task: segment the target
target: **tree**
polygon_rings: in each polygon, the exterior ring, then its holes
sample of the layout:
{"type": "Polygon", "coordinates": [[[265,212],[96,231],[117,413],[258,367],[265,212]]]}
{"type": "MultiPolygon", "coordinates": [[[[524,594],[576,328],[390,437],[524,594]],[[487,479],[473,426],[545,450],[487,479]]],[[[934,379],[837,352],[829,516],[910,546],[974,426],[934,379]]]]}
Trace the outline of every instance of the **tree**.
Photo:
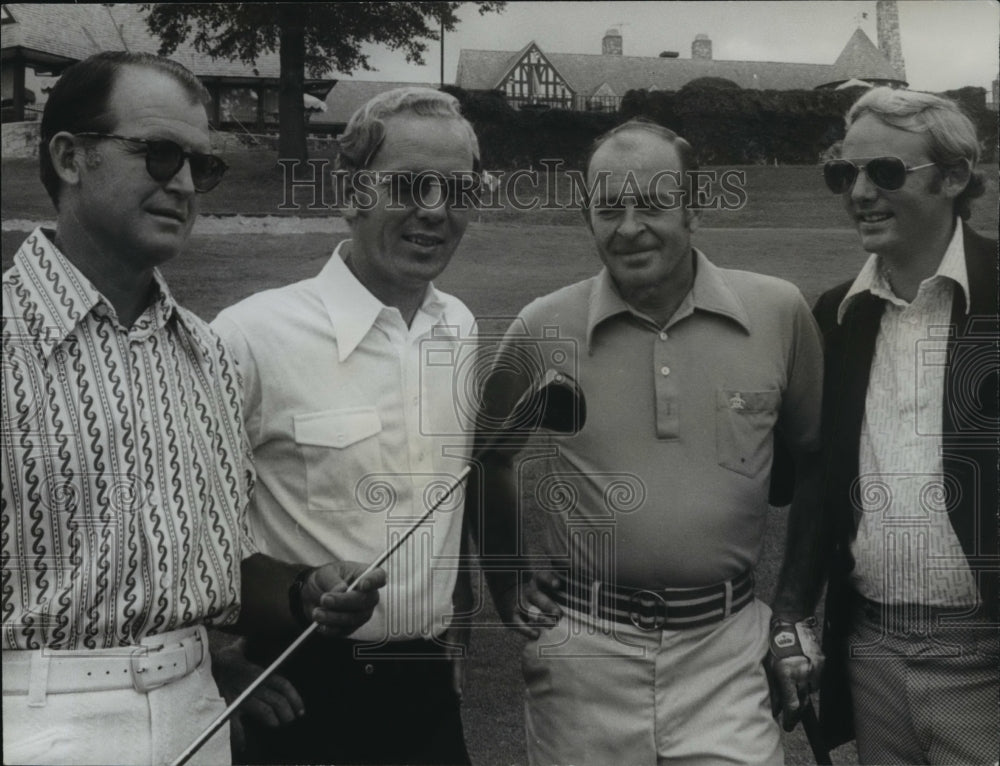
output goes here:
{"type": "MultiPolygon", "coordinates": [[[[364,43],[379,43],[405,52],[407,61],[422,64],[428,40],[439,40],[439,30],[455,31],[459,2],[343,2],[339,3],[164,3],[147,5],[149,30],[161,39],[160,55],[169,55],[191,36],[195,49],[216,58],[237,59],[252,67],[260,55],[279,50],[280,66],[279,93],[279,156],[304,160],[307,156],[303,93],[306,68],[312,77],[321,77],[333,70],[344,72],[372,69],[361,49],[364,43]]],[[[505,1],[477,2],[480,14],[502,11],[505,1]]]]}

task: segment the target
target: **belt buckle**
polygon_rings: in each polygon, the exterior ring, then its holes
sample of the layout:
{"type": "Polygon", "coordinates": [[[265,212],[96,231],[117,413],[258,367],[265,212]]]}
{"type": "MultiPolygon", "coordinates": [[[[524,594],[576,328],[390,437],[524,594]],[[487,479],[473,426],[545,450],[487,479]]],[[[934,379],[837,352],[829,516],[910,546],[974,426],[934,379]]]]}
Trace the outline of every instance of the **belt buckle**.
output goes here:
{"type": "Polygon", "coordinates": [[[143,694],[166,685],[187,674],[189,670],[185,646],[183,642],[167,651],[161,646],[151,648],[141,647],[130,656],[130,668],[133,687],[136,691],[143,694]],[[183,667],[177,667],[178,658],[183,667]]]}
{"type": "Polygon", "coordinates": [[[632,624],[637,628],[644,631],[650,631],[662,630],[667,620],[667,602],[660,593],[648,590],[637,590],[629,599],[629,618],[632,624]]]}

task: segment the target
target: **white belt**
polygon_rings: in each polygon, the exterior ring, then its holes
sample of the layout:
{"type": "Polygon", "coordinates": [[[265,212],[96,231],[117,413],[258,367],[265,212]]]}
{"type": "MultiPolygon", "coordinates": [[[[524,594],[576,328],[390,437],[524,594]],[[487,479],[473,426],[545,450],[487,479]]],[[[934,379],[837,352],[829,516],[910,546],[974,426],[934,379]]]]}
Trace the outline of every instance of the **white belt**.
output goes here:
{"type": "Polygon", "coordinates": [[[148,636],[137,645],[95,650],[2,650],[3,694],[26,694],[41,705],[46,693],[55,694],[132,688],[141,693],[166,685],[191,673],[201,666],[208,655],[207,633],[202,625],[148,636]]]}

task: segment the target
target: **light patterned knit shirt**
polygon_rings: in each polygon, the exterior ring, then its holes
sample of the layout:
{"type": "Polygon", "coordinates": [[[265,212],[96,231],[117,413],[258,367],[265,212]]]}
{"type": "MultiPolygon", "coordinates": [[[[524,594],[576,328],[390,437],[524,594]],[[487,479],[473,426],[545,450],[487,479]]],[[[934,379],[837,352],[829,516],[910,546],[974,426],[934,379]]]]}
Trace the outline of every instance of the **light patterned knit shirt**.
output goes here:
{"type": "Polygon", "coordinates": [[[153,275],[158,295],[130,329],[120,325],[113,307],[38,228],[18,249],[12,268],[3,275],[2,520],[2,604],[4,649],[94,649],[133,645],[146,636],[200,624],[226,624],[236,619],[239,608],[241,560],[256,551],[245,529],[245,512],[255,477],[244,432],[236,371],[220,339],[197,317],[177,305],[158,271],[153,275]]]}
{"type": "Polygon", "coordinates": [[[921,283],[914,301],[908,304],[893,293],[881,257],[872,254],[839,306],[838,322],[855,296],[867,291],[887,302],[876,339],[860,439],[858,493],[863,512],[852,550],[856,563],[851,579],[860,595],[885,604],[920,604],[937,607],[972,607],[978,603],[978,592],[959,540],[951,524],[947,510],[961,489],[946,482],[941,458],[942,410],[948,337],[954,290],[964,290],[968,307],[968,285],[961,225],[957,226],[936,273],[921,283]]]}

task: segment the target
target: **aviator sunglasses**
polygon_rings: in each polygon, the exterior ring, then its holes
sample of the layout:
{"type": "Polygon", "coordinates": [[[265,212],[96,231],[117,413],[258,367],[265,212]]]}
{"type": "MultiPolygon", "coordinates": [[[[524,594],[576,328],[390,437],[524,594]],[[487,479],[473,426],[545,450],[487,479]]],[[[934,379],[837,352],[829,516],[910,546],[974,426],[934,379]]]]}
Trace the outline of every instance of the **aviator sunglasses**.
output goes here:
{"type": "Polygon", "coordinates": [[[120,140],[145,146],[145,162],[147,171],[152,178],[160,183],[172,179],[183,166],[185,160],[189,160],[193,185],[196,192],[202,193],[210,191],[220,182],[228,167],[220,157],[213,155],[186,151],[174,141],[162,139],[143,139],[98,132],[79,132],[75,136],[120,140]]]}
{"type": "Polygon", "coordinates": [[[393,203],[413,206],[426,207],[433,203],[439,193],[444,197],[444,203],[450,207],[463,207],[477,204],[483,183],[478,172],[466,172],[455,175],[446,175],[433,171],[425,171],[417,173],[401,171],[375,171],[374,178],[376,185],[387,186],[393,203]]]}
{"type": "Polygon", "coordinates": [[[875,186],[884,191],[895,191],[901,189],[909,172],[933,166],[935,162],[909,167],[899,157],[887,156],[869,159],[866,163],[859,165],[850,160],[838,159],[827,161],[823,168],[824,181],[832,192],[839,194],[849,191],[853,186],[861,169],[865,171],[868,178],[875,186]]]}

